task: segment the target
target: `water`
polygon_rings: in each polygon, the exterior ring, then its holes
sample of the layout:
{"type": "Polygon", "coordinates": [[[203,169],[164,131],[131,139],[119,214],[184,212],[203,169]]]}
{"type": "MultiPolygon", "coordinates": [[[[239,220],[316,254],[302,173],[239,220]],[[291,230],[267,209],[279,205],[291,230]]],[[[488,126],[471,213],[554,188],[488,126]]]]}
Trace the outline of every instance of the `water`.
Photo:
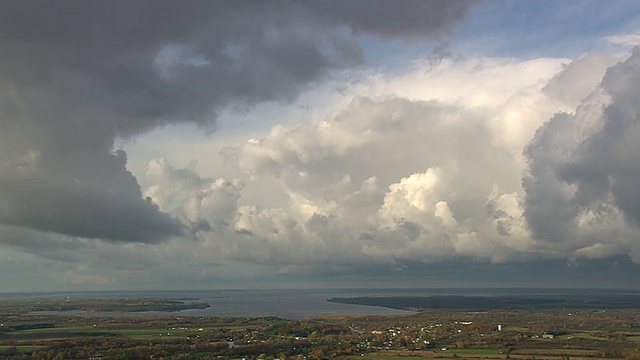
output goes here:
{"type": "MultiPolygon", "coordinates": [[[[211,307],[204,309],[195,309],[171,312],[159,311],[142,312],[137,314],[147,316],[183,316],[206,317],[224,317],[275,316],[286,319],[298,320],[325,315],[377,315],[412,314],[412,312],[373,306],[334,303],[326,301],[333,297],[341,297],[362,296],[376,294],[385,294],[386,292],[373,292],[366,290],[217,290],[213,291],[116,291],[94,292],[60,292],[38,293],[0,293],[0,298],[49,298],[53,299],[114,298],[142,298],[146,297],[161,298],[194,298],[198,300],[182,300],[186,302],[207,302],[211,307]]],[[[89,313],[75,310],[63,312],[46,312],[50,314],[108,316],[125,314],[130,315],[135,313],[105,312],[89,313]]]]}
{"type": "Polygon", "coordinates": [[[327,290],[251,290],[249,291],[222,291],[211,297],[203,297],[201,301],[207,302],[211,307],[206,309],[198,310],[187,310],[179,312],[180,315],[193,316],[253,316],[270,315],[288,319],[303,319],[311,317],[326,315],[371,315],[411,314],[411,312],[379,307],[333,303],[326,300],[332,297],[362,296],[362,292],[327,290]]]}
{"type": "MultiPolygon", "coordinates": [[[[197,302],[207,302],[211,308],[187,310],[176,312],[146,312],[141,314],[149,316],[196,316],[200,317],[231,316],[235,317],[254,316],[275,316],[287,319],[303,319],[325,315],[386,315],[409,314],[413,312],[378,307],[327,302],[327,299],[334,297],[377,296],[403,296],[414,295],[418,296],[437,295],[496,295],[519,294],[568,294],[587,293],[592,294],[615,293],[638,293],[638,290],[560,289],[467,289],[332,289],[278,290],[227,290],[183,291],[151,291],[137,292],[133,291],[99,292],[41,293],[0,294],[0,297],[103,298],[137,298],[144,297],[167,298],[198,298],[197,302]]],[[[115,315],[118,313],[103,313],[94,315],[115,315]]]]}

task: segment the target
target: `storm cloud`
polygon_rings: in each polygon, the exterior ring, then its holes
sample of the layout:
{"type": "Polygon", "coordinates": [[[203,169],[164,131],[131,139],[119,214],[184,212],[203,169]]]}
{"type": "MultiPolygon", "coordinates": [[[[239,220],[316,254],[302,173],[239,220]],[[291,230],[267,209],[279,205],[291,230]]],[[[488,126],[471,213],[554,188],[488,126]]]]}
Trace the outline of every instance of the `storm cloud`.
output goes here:
{"type": "Polygon", "coordinates": [[[292,286],[528,286],[589,284],[635,286],[640,264],[639,116],[640,50],[628,47],[638,36],[624,31],[636,27],[640,6],[632,1],[609,5],[606,13],[594,2],[569,11],[552,1],[522,2],[424,1],[175,1],[159,0],[67,1],[11,0],[0,3],[0,270],[1,289],[64,289],[184,288],[292,286]],[[604,27],[596,35],[594,22],[604,27]]]}
{"type": "Polygon", "coordinates": [[[153,243],[175,236],[185,235],[190,225],[162,211],[151,198],[145,199],[136,178],[128,171],[126,153],[113,147],[115,139],[132,137],[170,123],[193,123],[212,131],[218,112],[227,109],[247,109],[257,104],[270,101],[289,102],[310,86],[323,80],[333,71],[357,66],[366,62],[365,53],[360,44],[360,35],[372,35],[382,38],[443,40],[466,15],[472,3],[467,1],[406,1],[402,7],[387,1],[370,1],[364,7],[357,1],[282,1],[272,2],[254,1],[232,2],[208,1],[69,1],[62,3],[32,0],[3,2],[0,6],[0,150],[0,223],[86,238],[153,243]]]}
{"type": "MultiPolygon", "coordinates": [[[[267,135],[221,151],[226,160],[247,177],[242,185],[221,179],[201,179],[189,169],[177,170],[165,162],[151,162],[147,174],[153,174],[150,189],[180,189],[177,204],[165,211],[191,214],[191,221],[225,219],[225,223],[196,233],[198,238],[221,253],[224,259],[275,266],[282,273],[312,272],[327,266],[342,274],[376,265],[398,268],[446,263],[513,264],[543,261],[566,262],[578,267],[581,262],[628,256],[637,263],[637,236],[640,232],[630,210],[616,197],[615,185],[623,185],[618,178],[626,173],[632,179],[637,163],[607,149],[627,144],[630,157],[636,144],[610,138],[600,140],[610,121],[634,124],[633,96],[622,103],[615,91],[633,78],[636,53],[616,66],[618,58],[593,52],[568,63],[563,60],[509,63],[487,61],[474,74],[480,78],[496,69],[514,74],[535,69],[540,77],[522,78],[510,97],[494,92],[490,82],[475,96],[486,99],[484,105],[468,106],[449,94],[465,92],[470,77],[460,77],[468,65],[462,60],[453,68],[449,62],[427,66],[392,82],[418,87],[406,96],[359,97],[321,122],[274,126],[267,135]],[[239,201],[245,188],[272,181],[287,200],[284,206],[239,201]],[[448,89],[430,85],[441,76],[449,78],[448,89]],[[190,180],[171,180],[175,173],[188,170],[190,180]],[[199,203],[206,204],[215,216],[199,209],[199,203]],[[594,149],[595,144],[607,144],[605,148],[594,149]],[[625,105],[623,112],[612,110],[625,105]]],[[[625,126],[626,131],[614,132],[618,137],[634,133],[625,126]]],[[[150,195],[165,205],[164,194],[150,195]]],[[[631,199],[635,190],[626,188],[631,199]]]]}
{"type": "Polygon", "coordinates": [[[629,254],[634,261],[640,261],[638,238],[640,219],[640,193],[636,182],[640,178],[639,147],[637,139],[640,124],[637,82],[640,78],[640,51],[636,48],[627,59],[608,69],[599,86],[579,104],[575,112],[557,114],[541,127],[526,150],[531,172],[524,180],[524,187],[527,193],[525,215],[531,227],[534,237],[541,241],[560,244],[564,247],[573,248],[580,256],[601,258],[617,254],[629,254]]]}

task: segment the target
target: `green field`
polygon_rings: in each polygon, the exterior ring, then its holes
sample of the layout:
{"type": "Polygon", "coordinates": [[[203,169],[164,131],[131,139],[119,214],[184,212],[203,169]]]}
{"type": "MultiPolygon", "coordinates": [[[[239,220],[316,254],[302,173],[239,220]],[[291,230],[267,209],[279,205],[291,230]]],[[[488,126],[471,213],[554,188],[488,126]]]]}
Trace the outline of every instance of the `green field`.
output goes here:
{"type": "MultiPolygon", "coordinates": [[[[422,356],[414,356],[402,354],[371,353],[366,354],[342,356],[341,359],[350,359],[373,360],[428,360],[437,359],[432,357],[422,356]]],[[[501,354],[500,350],[492,349],[455,349],[453,350],[442,351],[441,353],[451,354],[453,357],[453,354],[477,354],[490,355],[501,354]]],[[[443,359],[439,357],[438,359],[443,359]]]]}
{"type": "Polygon", "coordinates": [[[601,337],[595,336],[585,332],[583,333],[575,333],[565,334],[558,337],[560,339],[566,340],[575,339],[597,340],[601,341],[605,341],[608,339],[601,337]]]}
{"type": "Polygon", "coordinates": [[[449,350],[443,351],[444,353],[463,354],[501,354],[500,350],[494,349],[453,349],[449,350]]]}
{"type": "Polygon", "coordinates": [[[418,356],[413,356],[391,355],[387,355],[372,353],[368,354],[358,355],[351,355],[340,357],[340,359],[349,359],[372,360],[435,360],[434,358],[430,358],[418,356]]]}
{"type": "Polygon", "coordinates": [[[108,334],[125,336],[130,338],[137,339],[155,337],[182,338],[198,332],[196,329],[173,329],[169,330],[165,328],[137,329],[135,328],[127,329],[114,329],[95,327],[63,327],[59,328],[53,328],[31,329],[12,332],[12,335],[50,334],[51,334],[53,338],[59,338],[61,334],[78,334],[90,336],[94,336],[102,334],[108,334]]]}

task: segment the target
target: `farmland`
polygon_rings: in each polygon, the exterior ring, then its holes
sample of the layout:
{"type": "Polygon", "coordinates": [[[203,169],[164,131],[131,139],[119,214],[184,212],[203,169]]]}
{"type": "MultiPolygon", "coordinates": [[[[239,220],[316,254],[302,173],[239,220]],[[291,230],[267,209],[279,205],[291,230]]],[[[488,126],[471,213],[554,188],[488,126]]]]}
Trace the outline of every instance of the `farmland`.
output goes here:
{"type": "Polygon", "coordinates": [[[411,315],[326,316],[302,320],[287,320],[271,316],[247,317],[217,317],[151,316],[123,311],[97,315],[89,309],[120,309],[127,303],[154,308],[160,304],[180,304],[179,300],[119,299],[82,299],[78,300],[50,299],[5,299],[0,307],[0,359],[7,359],[242,359],[370,359],[375,360],[454,359],[539,359],[552,360],[609,358],[616,359],[640,359],[640,318],[635,308],[590,308],[494,309],[483,311],[471,311],[460,309],[420,309],[411,315]],[[43,311],[39,309],[60,307],[60,303],[83,311],[77,313],[43,311]]]}

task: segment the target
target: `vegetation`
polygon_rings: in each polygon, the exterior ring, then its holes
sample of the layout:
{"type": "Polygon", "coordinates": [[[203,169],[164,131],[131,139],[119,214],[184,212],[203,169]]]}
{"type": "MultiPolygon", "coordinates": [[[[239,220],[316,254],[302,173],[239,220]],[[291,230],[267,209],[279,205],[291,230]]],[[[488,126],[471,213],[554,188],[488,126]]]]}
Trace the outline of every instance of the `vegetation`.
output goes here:
{"type": "Polygon", "coordinates": [[[432,296],[370,296],[346,298],[333,298],[328,300],[332,302],[363,305],[378,306],[400,309],[436,309],[478,311],[501,310],[532,310],[555,309],[561,308],[566,309],[633,309],[639,307],[636,294],[628,294],[600,293],[598,294],[539,294],[517,295],[467,296],[436,295],[432,296]]]}
{"type": "MultiPolygon", "coordinates": [[[[636,309],[518,309],[480,311],[422,310],[413,315],[393,316],[334,316],[298,321],[286,320],[274,317],[254,317],[250,318],[218,317],[214,318],[173,316],[169,317],[143,316],[126,312],[103,316],[93,316],[89,313],[75,314],[33,311],[35,303],[39,307],[56,307],[62,300],[41,299],[31,301],[5,300],[0,307],[0,359],[186,359],[343,359],[402,360],[455,358],[460,359],[539,359],[552,360],[609,358],[640,360],[640,319],[636,309]]],[[[155,306],[169,302],[128,299],[126,303],[116,299],[81,300],[96,309],[117,308],[127,303],[147,303],[155,306]]]]}
{"type": "Polygon", "coordinates": [[[39,298],[28,298],[26,299],[19,299],[19,303],[16,302],[17,299],[0,299],[0,313],[9,314],[14,314],[38,312],[84,311],[87,312],[137,312],[160,311],[166,312],[177,311],[192,309],[202,309],[210,307],[210,304],[193,301],[188,302],[183,299],[143,298],[88,299],[61,299],[39,298]]]}

